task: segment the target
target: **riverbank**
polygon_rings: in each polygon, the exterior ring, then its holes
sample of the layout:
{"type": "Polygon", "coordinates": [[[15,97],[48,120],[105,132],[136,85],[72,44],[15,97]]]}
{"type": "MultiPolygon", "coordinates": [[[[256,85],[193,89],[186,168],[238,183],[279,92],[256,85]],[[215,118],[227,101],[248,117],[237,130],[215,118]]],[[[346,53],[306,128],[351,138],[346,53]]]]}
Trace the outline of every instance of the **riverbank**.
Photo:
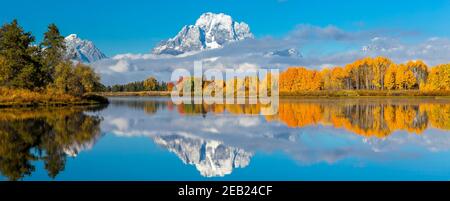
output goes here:
{"type": "MultiPolygon", "coordinates": [[[[297,97],[359,97],[450,97],[450,91],[430,91],[408,90],[346,90],[324,90],[320,91],[311,91],[289,92],[280,92],[279,96],[282,97],[294,98],[297,97]]],[[[170,96],[171,91],[143,91],[139,92],[101,92],[95,93],[96,95],[109,97],[118,96],[170,96]]]]}
{"type": "Polygon", "coordinates": [[[171,92],[169,91],[140,91],[138,92],[97,92],[95,93],[96,95],[108,97],[109,96],[170,96],[171,92]]]}
{"type": "Polygon", "coordinates": [[[280,92],[280,97],[450,97],[450,91],[431,91],[409,90],[323,90],[321,91],[311,91],[289,92],[280,92]]]}
{"type": "Polygon", "coordinates": [[[68,94],[63,94],[45,90],[39,92],[22,89],[12,89],[0,87],[0,108],[15,107],[22,107],[45,106],[57,106],[80,105],[93,105],[108,104],[107,98],[100,96],[96,94],[87,94],[80,97],[76,97],[68,94]]]}

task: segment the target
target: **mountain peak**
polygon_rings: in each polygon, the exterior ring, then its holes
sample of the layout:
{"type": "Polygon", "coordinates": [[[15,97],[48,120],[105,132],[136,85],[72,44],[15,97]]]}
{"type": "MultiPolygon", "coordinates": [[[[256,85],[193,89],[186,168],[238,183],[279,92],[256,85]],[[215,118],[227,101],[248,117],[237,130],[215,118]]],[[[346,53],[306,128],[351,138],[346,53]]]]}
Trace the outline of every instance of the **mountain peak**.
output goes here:
{"type": "Polygon", "coordinates": [[[66,37],[64,38],[67,40],[73,40],[78,38],[77,34],[71,34],[66,37]]]}
{"type": "Polygon", "coordinates": [[[253,154],[242,149],[225,145],[220,141],[197,138],[191,136],[171,135],[162,135],[154,137],[155,143],[166,148],[171,152],[175,153],[184,163],[195,165],[195,166],[202,176],[209,177],[222,177],[231,173],[234,168],[242,168],[248,166],[251,158],[253,154]]]}
{"type": "Polygon", "coordinates": [[[85,63],[89,63],[94,62],[107,57],[96,47],[92,41],[80,39],[77,34],[71,34],[66,37],[65,36],[66,49],[66,53],[68,58],[72,60],[79,61],[85,63]]]}
{"type": "Polygon", "coordinates": [[[211,23],[217,24],[221,24],[227,26],[231,26],[233,22],[231,16],[223,14],[223,13],[216,14],[214,13],[209,12],[202,14],[197,20],[194,26],[205,27],[203,28],[210,26],[211,23]]]}
{"type": "Polygon", "coordinates": [[[268,56],[272,56],[287,57],[294,57],[301,58],[303,57],[299,50],[295,48],[289,48],[287,49],[276,50],[274,51],[268,52],[264,55],[268,56]]]}
{"type": "Polygon", "coordinates": [[[214,13],[208,12],[201,15],[196,21],[194,25],[190,25],[184,26],[178,34],[174,37],[162,42],[156,47],[153,49],[152,53],[157,54],[163,54],[176,55],[188,52],[219,48],[228,43],[231,42],[242,40],[249,38],[253,38],[253,36],[248,25],[243,22],[237,22],[232,19],[232,17],[223,13],[214,13]]]}

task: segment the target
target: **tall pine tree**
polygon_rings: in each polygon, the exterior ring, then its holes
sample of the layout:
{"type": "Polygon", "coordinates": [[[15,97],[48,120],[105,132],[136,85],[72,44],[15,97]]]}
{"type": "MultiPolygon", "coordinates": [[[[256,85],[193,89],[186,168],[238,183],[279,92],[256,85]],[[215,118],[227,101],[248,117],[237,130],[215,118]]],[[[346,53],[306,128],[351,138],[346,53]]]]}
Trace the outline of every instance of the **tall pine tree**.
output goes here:
{"type": "Polygon", "coordinates": [[[39,48],[32,45],[34,38],[30,32],[25,32],[22,27],[19,26],[17,20],[13,20],[11,23],[3,25],[0,29],[0,57],[4,60],[3,63],[0,67],[0,84],[2,85],[23,88],[28,88],[30,89],[41,86],[39,79],[40,66],[39,61],[39,48]]]}
{"type": "Polygon", "coordinates": [[[54,78],[55,68],[60,62],[64,60],[65,52],[66,48],[64,40],[64,37],[60,34],[59,30],[55,24],[50,24],[47,31],[44,35],[44,38],[41,45],[43,52],[43,62],[42,74],[41,78],[43,83],[46,85],[53,82],[54,78]]]}

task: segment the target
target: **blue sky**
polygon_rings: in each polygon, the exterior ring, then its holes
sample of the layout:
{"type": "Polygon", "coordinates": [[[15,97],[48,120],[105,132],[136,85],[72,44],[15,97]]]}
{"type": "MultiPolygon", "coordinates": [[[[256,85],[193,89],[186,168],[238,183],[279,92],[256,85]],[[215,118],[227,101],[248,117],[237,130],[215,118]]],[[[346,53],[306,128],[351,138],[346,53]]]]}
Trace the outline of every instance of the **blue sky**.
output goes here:
{"type": "Polygon", "coordinates": [[[231,15],[236,21],[244,21],[249,24],[256,37],[270,36],[275,37],[281,37],[293,30],[299,24],[307,24],[323,27],[329,25],[333,25],[347,31],[372,30],[389,30],[394,33],[406,32],[416,34],[416,38],[437,37],[448,37],[450,33],[450,1],[446,0],[425,1],[421,0],[411,1],[402,0],[392,1],[383,0],[371,1],[359,1],[355,0],[337,1],[327,0],[321,1],[267,0],[194,0],[128,1],[111,0],[107,1],[89,1],[85,0],[60,2],[52,1],[38,1],[27,0],[23,1],[2,1],[2,11],[0,15],[0,22],[5,23],[17,18],[22,26],[33,33],[39,41],[48,24],[54,22],[59,26],[63,34],[77,33],[80,37],[92,40],[105,53],[109,56],[121,53],[147,53],[158,42],[173,36],[178,32],[183,25],[195,23],[196,19],[204,12],[221,12],[231,15]]]}

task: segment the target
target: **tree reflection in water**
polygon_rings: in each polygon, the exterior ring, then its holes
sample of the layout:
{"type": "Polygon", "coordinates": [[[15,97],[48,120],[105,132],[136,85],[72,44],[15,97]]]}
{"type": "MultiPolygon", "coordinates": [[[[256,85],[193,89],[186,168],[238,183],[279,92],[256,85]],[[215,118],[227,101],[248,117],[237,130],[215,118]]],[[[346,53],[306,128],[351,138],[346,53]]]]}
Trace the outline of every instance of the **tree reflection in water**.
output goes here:
{"type": "MultiPolygon", "coordinates": [[[[446,131],[450,129],[450,99],[418,98],[414,99],[404,98],[381,98],[297,99],[280,99],[278,114],[271,116],[258,116],[264,105],[246,104],[183,104],[175,105],[168,99],[137,99],[120,97],[111,101],[113,106],[126,107],[117,110],[125,112],[128,107],[141,112],[134,113],[111,113],[107,129],[120,136],[149,136],[160,146],[174,153],[186,164],[194,165],[203,177],[214,177],[228,175],[235,168],[245,168],[250,162],[250,158],[258,151],[282,150],[297,160],[307,163],[319,161],[333,162],[343,158],[360,157],[366,159],[373,157],[387,158],[380,152],[395,146],[399,151],[407,144],[426,148],[435,151],[442,147],[447,147],[448,137],[439,138],[431,128],[437,128],[446,131]],[[362,136],[354,138],[354,134],[362,136]],[[361,139],[363,145],[357,143],[361,139]],[[340,143],[331,144],[335,140],[340,143]],[[166,116],[167,110],[172,111],[166,116]],[[376,152],[381,154],[371,154],[376,152]]],[[[403,150],[397,153],[390,152],[389,157],[412,154],[403,150]]]]}
{"type": "Polygon", "coordinates": [[[436,128],[450,130],[450,105],[448,102],[434,101],[428,102],[416,101],[368,100],[353,100],[344,102],[328,101],[312,103],[301,103],[289,102],[281,103],[278,115],[266,119],[271,120],[277,120],[283,122],[290,127],[301,127],[318,124],[331,125],[337,128],[343,128],[353,133],[367,137],[373,137],[384,138],[396,131],[403,130],[412,133],[420,134],[430,126],[436,128]]]}
{"type": "MultiPolygon", "coordinates": [[[[403,130],[412,133],[421,134],[425,130],[430,127],[446,130],[450,130],[450,104],[449,100],[429,99],[408,99],[382,98],[378,99],[374,98],[355,98],[351,99],[308,99],[294,100],[280,99],[278,114],[264,117],[268,121],[278,121],[284,123],[287,127],[299,128],[311,125],[330,125],[336,128],[343,128],[353,133],[367,137],[373,137],[384,138],[396,131],[403,130]]],[[[155,113],[159,110],[163,110],[167,107],[170,111],[174,106],[179,114],[186,115],[200,115],[205,116],[209,113],[216,114],[227,113],[235,115],[259,115],[263,106],[254,104],[214,104],[210,105],[202,104],[184,104],[174,105],[169,101],[160,101],[150,100],[141,102],[125,101],[119,103],[138,109],[139,107],[149,114],[155,113]]]]}
{"type": "Polygon", "coordinates": [[[54,178],[64,169],[67,155],[72,156],[77,154],[80,149],[89,148],[100,136],[100,126],[101,118],[94,115],[87,115],[84,111],[95,111],[103,108],[98,107],[61,107],[57,108],[36,108],[0,109],[1,116],[0,117],[0,172],[10,180],[19,180],[26,176],[30,175],[35,169],[33,162],[42,160],[50,178],[54,178]]]}

